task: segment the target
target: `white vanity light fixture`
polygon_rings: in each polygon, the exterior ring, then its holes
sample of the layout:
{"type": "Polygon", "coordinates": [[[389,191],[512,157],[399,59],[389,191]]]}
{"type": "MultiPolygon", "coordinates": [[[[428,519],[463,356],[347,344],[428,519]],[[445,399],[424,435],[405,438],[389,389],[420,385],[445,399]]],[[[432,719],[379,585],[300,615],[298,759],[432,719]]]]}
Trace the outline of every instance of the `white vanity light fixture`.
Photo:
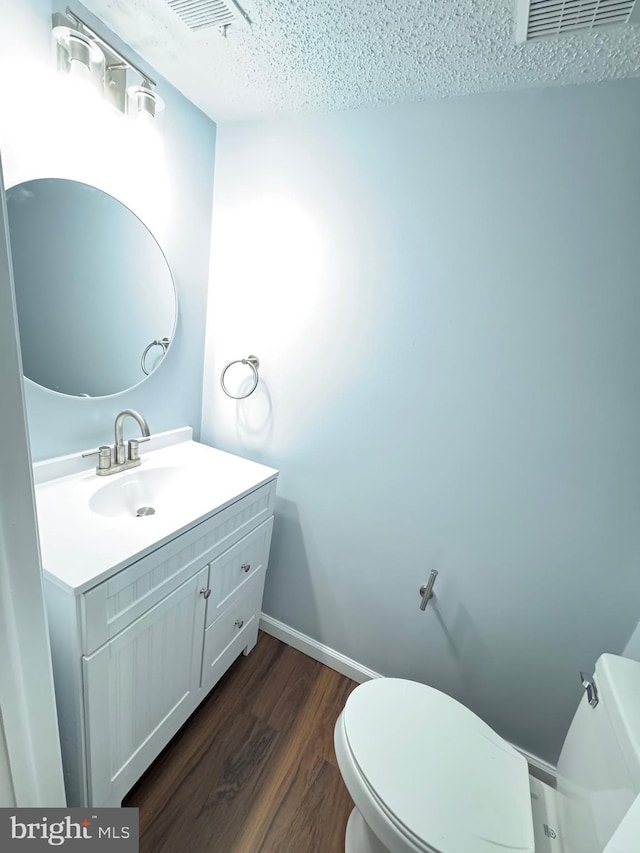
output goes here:
{"type": "Polygon", "coordinates": [[[99,90],[107,102],[119,112],[152,121],[161,115],[164,109],[164,103],[154,90],[155,81],[102,37],[68,7],[65,13],[54,13],[52,30],[58,70],[72,76],[87,79],[99,90]],[[129,77],[133,74],[142,81],[136,85],[130,84],[129,77]]]}

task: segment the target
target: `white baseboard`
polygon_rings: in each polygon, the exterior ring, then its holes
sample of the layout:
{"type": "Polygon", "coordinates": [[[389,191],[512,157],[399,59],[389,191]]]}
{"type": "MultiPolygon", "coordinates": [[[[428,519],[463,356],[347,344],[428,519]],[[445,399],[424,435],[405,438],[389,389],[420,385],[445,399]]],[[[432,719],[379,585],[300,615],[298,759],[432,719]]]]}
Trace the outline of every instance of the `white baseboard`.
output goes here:
{"type": "Polygon", "coordinates": [[[298,650],[353,680],[360,683],[376,678],[381,678],[380,674],[366,667],[352,659],[274,618],[262,613],[260,620],[260,629],[298,650]]]}
{"type": "MultiPolygon", "coordinates": [[[[322,643],[272,617],[262,613],[260,620],[260,629],[314,659],[359,683],[384,676],[376,672],[322,643]]],[[[554,787],[556,778],[556,769],[553,765],[538,757],[514,745],[514,746],[525,758],[537,777],[554,787]]]]}

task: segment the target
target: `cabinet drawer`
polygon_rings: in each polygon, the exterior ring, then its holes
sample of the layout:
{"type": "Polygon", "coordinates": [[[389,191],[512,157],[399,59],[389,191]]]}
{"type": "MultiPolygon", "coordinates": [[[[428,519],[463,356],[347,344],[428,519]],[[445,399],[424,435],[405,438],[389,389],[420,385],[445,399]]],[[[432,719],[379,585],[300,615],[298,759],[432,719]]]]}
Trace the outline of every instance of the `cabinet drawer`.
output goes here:
{"type": "Polygon", "coordinates": [[[207,604],[206,627],[210,625],[229,607],[242,597],[256,574],[266,570],[273,526],[273,518],[270,518],[213,561],[210,566],[209,585],[211,592],[207,604]]]}
{"type": "Polygon", "coordinates": [[[185,581],[205,564],[215,559],[244,536],[254,527],[272,516],[276,485],[275,480],[262,486],[116,574],[83,595],[81,603],[82,635],[82,650],[84,654],[90,654],[125,628],[185,581]]]}
{"type": "Polygon", "coordinates": [[[260,613],[266,572],[262,568],[249,581],[243,595],[223,612],[218,619],[205,630],[202,676],[202,687],[207,691],[212,688],[233,661],[248,643],[251,635],[255,633],[260,613]]]}

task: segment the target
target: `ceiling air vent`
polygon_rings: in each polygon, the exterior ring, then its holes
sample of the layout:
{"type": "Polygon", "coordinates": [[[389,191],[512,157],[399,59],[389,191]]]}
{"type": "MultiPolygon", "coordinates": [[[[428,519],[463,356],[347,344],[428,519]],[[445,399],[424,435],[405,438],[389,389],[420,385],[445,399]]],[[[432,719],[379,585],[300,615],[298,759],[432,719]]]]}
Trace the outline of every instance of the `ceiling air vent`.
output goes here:
{"type": "Polygon", "coordinates": [[[239,5],[233,0],[192,0],[166,0],[167,3],[187,26],[194,31],[215,27],[220,28],[223,32],[231,25],[237,23],[251,23],[249,17],[239,5]]]}
{"type": "Polygon", "coordinates": [[[640,4],[636,0],[516,0],[516,42],[522,42],[552,36],[592,30],[607,26],[640,23],[640,4]]]}

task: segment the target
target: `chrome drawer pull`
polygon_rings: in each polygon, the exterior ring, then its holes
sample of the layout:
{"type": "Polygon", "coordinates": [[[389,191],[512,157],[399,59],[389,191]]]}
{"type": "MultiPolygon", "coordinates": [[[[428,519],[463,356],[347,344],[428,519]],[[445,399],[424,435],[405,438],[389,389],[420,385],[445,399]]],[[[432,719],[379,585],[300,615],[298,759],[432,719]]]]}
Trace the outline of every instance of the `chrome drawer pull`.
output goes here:
{"type": "Polygon", "coordinates": [[[237,619],[235,622],[235,626],[239,629],[241,629],[242,628],[244,624],[244,620],[242,619],[237,619]]]}
{"type": "Polygon", "coordinates": [[[200,590],[200,594],[206,599],[210,598],[211,593],[211,589],[209,588],[207,589],[203,588],[200,590]]]}
{"type": "Polygon", "coordinates": [[[248,573],[249,572],[251,568],[251,564],[249,563],[244,563],[241,565],[241,569],[246,573],[248,573]]]}

